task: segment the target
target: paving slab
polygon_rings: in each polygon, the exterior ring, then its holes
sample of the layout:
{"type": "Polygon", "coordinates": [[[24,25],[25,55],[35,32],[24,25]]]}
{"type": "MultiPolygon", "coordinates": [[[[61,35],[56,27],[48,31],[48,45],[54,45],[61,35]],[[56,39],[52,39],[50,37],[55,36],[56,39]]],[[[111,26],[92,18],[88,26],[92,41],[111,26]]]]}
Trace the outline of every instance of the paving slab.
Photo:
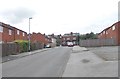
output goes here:
{"type": "MultiPolygon", "coordinates": [[[[70,56],[70,58],[67,64],[66,68],[64,72],[63,77],[118,77],[118,61],[106,61],[96,55],[90,51],[86,51],[82,52],[82,51],[78,53],[72,53],[70,56]]],[[[82,48],[84,47],[80,48],[78,49],[84,49],[82,48]]]]}
{"type": "Polygon", "coordinates": [[[84,51],[88,51],[88,49],[84,47],[74,46],[72,50],[73,50],[74,53],[84,51]]]}
{"type": "MultiPolygon", "coordinates": [[[[2,58],[2,63],[13,60],[23,57],[24,57],[35,54],[41,52],[49,50],[47,49],[41,49],[39,50],[32,51],[30,52],[26,52],[19,54],[15,55],[11,55],[3,57],[2,58]]],[[[50,49],[50,48],[49,47],[49,49],[50,49]]]]}

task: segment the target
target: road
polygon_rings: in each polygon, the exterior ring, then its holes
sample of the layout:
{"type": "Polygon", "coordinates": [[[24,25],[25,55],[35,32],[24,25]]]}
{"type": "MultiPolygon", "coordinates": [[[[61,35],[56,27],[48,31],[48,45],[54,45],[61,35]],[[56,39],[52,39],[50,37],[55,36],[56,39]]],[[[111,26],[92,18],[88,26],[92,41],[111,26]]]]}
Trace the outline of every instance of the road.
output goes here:
{"type": "Polygon", "coordinates": [[[5,77],[62,77],[62,75],[64,71],[67,64],[69,58],[72,51],[72,48],[70,47],[58,47],[56,48],[50,49],[50,50],[39,53],[37,53],[33,55],[28,56],[21,58],[11,61],[6,62],[2,64],[2,76],[5,77]]]}

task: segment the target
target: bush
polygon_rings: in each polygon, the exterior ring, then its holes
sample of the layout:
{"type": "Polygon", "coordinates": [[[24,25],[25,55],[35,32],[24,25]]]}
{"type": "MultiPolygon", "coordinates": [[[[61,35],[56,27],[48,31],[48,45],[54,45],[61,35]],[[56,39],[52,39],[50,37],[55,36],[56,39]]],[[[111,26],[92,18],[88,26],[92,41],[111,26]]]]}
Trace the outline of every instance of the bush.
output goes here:
{"type": "Polygon", "coordinates": [[[28,48],[29,42],[24,40],[15,40],[14,42],[18,44],[19,44],[21,54],[23,52],[27,52],[28,50],[28,48]]]}

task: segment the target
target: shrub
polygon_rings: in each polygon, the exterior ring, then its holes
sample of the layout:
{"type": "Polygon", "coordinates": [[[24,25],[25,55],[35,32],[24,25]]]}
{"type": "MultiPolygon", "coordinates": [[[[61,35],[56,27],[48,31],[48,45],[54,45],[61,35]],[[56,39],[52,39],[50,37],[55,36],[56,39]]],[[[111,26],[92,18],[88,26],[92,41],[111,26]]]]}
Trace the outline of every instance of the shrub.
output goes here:
{"type": "Polygon", "coordinates": [[[27,52],[28,50],[28,46],[29,42],[25,40],[15,40],[14,42],[18,44],[19,44],[21,54],[23,52],[27,52]]]}

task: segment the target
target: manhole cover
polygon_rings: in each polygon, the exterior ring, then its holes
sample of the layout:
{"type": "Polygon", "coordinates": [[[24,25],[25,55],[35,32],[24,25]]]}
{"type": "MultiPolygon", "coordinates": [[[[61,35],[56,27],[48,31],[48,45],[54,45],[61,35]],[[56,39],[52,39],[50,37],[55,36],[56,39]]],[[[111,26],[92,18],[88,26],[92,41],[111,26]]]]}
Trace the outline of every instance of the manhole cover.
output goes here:
{"type": "Polygon", "coordinates": [[[83,63],[87,63],[91,61],[87,59],[83,59],[82,61],[83,63]]]}

